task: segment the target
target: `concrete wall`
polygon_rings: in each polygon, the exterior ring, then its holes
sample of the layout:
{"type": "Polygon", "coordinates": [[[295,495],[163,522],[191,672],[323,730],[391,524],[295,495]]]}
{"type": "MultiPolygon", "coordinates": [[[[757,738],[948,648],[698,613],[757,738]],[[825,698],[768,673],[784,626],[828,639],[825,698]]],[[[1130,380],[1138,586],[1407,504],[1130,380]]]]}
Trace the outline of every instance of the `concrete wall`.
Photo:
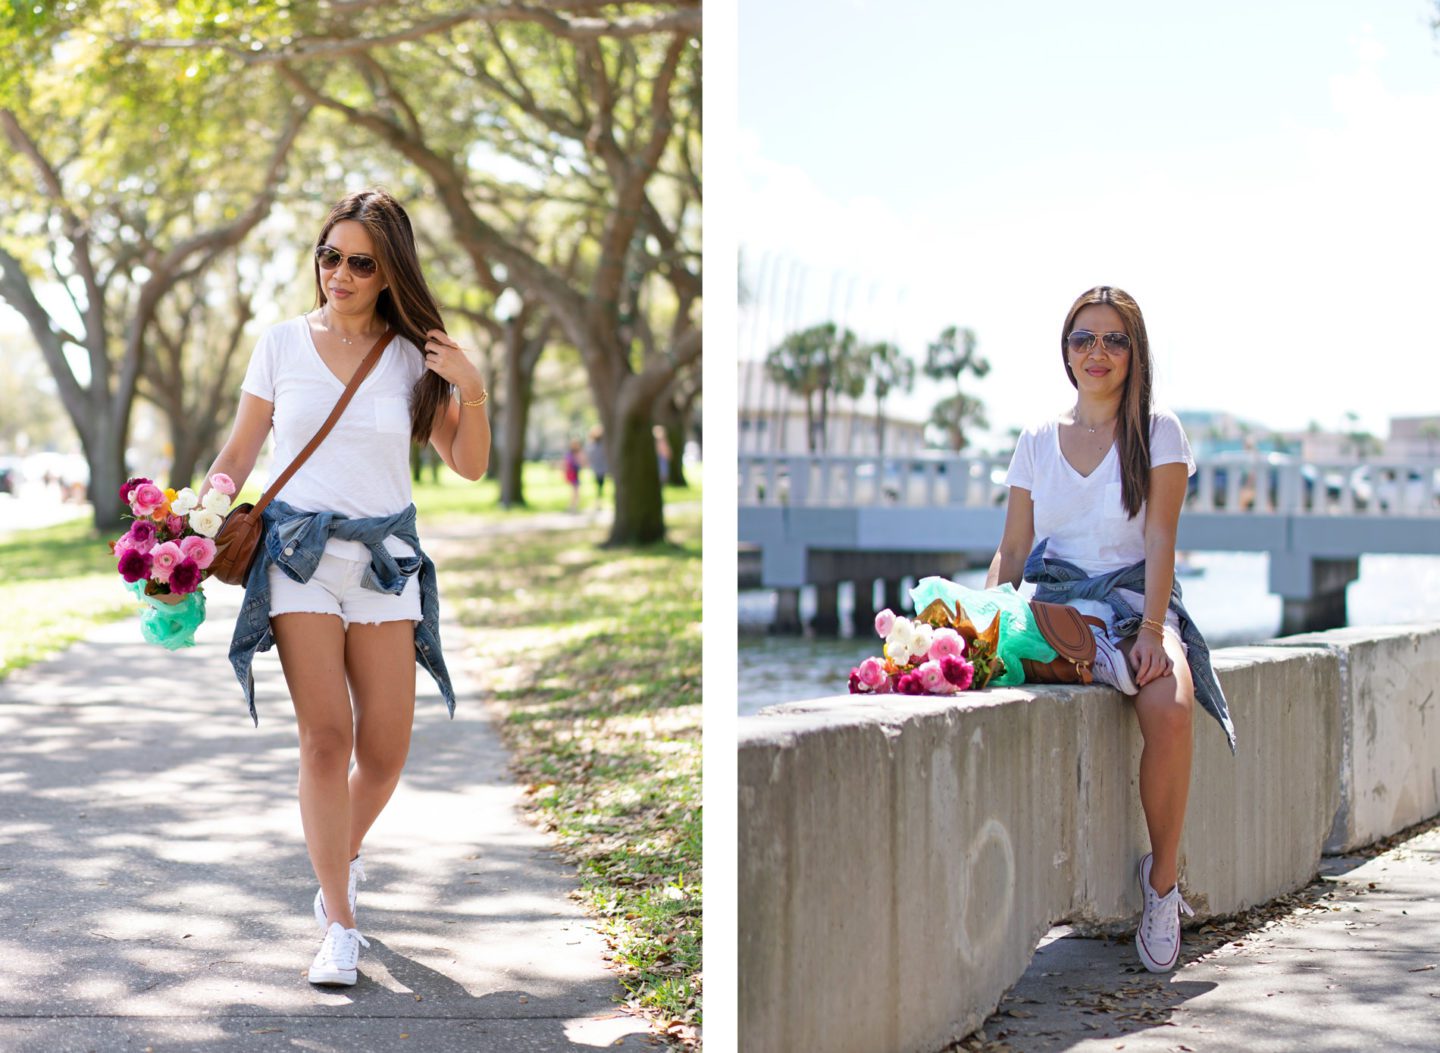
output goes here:
{"type": "Polygon", "coordinates": [[[1440,684],[1440,631],[1433,625],[1341,629],[1284,638],[1275,644],[1328,649],[1338,660],[1341,682],[1341,730],[1342,738],[1341,803],[1325,847],[1327,853],[1345,852],[1370,843],[1440,813],[1440,704],[1435,697],[1440,684]]]}
{"type": "MultiPolygon", "coordinates": [[[[949,699],[848,697],[782,706],[740,721],[739,882],[741,1031],[743,1049],[932,1053],[978,1026],[1023,972],[1046,928],[1064,919],[1098,931],[1132,931],[1141,907],[1135,865],[1148,846],[1136,787],[1140,737],[1130,708],[1109,688],[1042,687],[991,691],[949,699]]],[[[1338,814],[1350,816],[1347,836],[1380,837],[1440,809],[1440,753],[1428,738],[1433,685],[1440,673],[1440,628],[1352,635],[1344,630],[1274,645],[1218,651],[1214,662],[1235,716],[1240,752],[1232,758],[1213,719],[1197,711],[1195,767],[1181,861],[1182,887],[1200,917],[1238,912],[1309,882],[1338,814]],[[1378,807],[1341,800],[1342,787],[1359,787],[1378,807]]]]}

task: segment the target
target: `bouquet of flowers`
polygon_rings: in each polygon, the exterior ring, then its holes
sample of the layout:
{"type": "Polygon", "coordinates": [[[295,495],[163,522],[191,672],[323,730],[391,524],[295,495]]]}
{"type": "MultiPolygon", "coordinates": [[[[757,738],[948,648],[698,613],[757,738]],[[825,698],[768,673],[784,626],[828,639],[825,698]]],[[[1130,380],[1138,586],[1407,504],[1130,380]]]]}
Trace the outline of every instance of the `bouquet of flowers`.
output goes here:
{"type": "Polygon", "coordinates": [[[210,489],[203,500],[190,488],[163,490],[148,478],[130,478],[121,489],[119,498],[129,506],[133,521],[128,531],[109,545],[117,560],[117,569],[129,589],[147,606],[140,622],[145,640],[173,649],[194,645],[194,633],[204,619],[205,607],[201,584],[217,550],[213,538],[220,528],[236,488],[230,477],[218,472],[210,478],[210,489]]]}
{"type": "Polygon", "coordinates": [[[978,632],[959,604],[952,611],[943,601],[936,599],[912,621],[885,609],[876,615],[875,632],[885,640],[881,656],[867,658],[850,672],[849,689],[851,693],[887,693],[945,695],[983,688],[1005,668],[997,653],[999,625],[998,618],[983,632],[978,632]]]}

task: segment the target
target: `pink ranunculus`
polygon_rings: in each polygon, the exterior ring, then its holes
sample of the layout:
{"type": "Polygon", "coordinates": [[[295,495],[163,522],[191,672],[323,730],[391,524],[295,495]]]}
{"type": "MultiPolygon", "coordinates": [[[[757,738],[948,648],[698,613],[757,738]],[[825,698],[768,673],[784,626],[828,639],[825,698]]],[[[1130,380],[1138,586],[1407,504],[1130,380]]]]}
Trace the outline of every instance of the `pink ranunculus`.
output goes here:
{"type": "Polygon", "coordinates": [[[120,489],[120,498],[123,503],[129,503],[131,499],[133,490],[140,485],[153,482],[152,480],[142,477],[131,477],[120,489]]]}
{"type": "Polygon", "coordinates": [[[916,669],[914,675],[918,678],[926,693],[935,694],[951,694],[951,686],[944,676],[939,662],[932,660],[923,663],[916,669]]]}
{"type": "Polygon", "coordinates": [[[963,658],[965,645],[963,637],[955,630],[951,628],[940,628],[935,630],[928,656],[932,660],[938,662],[947,657],[963,658]]]}
{"type": "Polygon", "coordinates": [[[185,521],[184,517],[172,514],[166,518],[165,525],[167,532],[171,535],[172,539],[178,539],[183,532],[185,525],[185,521]]]}
{"type": "Polygon", "coordinates": [[[945,678],[958,691],[968,690],[973,681],[974,668],[971,663],[961,658],[951,656],[945,658],[940,661],[941,670],[945,678]]]}
{"type": "Polygon", "coordinates": [[[918,676],[914,673],[906,673],[900,676],[896,686],[899,693],[909,695],[918,695],[924,693],[924,688],[918,676]]]}
{"type": "Polygon", "coordinates": [[[228,496],[233,496],[236,491],[236,486],[232,479],[225,473],[215,473],[209,479],[212,488],[228,496]]]}
{"type": "Polygon", "coordinates": [[[886,675],[882,662],[877,658],[871,657],[864,660],[856,670],[860,682],[866,690],[874,691],[880,688],[886,681],[886,675]]]}
{"type": "Polygon", "coordinates": [[[159,544],[154,547],[150,553],[152,561],[150,576],[160,583],[168,582],[174,568],[184,560],[184,554],[179,545],[173,541],[159,544]]]}
{"type": "Polygon", "coordinates": [[[874,625],[876,631],[879,636],[883,638],[889,635],[894,626],[896,617],[893,611],[888,608],[876,613],[874,625]]]}
{"type": "Polygon", "coordinates": [[[168,581],[172,594],[183,595],[194,592],[200,581],[200,569],[193,559],[182,559],[170,572],[168,581]]]}
{"type": "Polygon", "coordinates": [[[130,504],[133,512],[137,517],[143,518],[148,517],[165,504],[165,496],[163,491],[153,483],[147,482],[137,486],[132,493],[130,504]]]}
{"type": "Polygon", "coordinates": [[[149,577],[152,565],[152,559],[150,555],[127,548],[120,553],[117,568],[124,580],[131,583],[143,580],[149,577]]]}
{"type": "Polygon", "coordinates": [[[142,553],[150,553],[157,542],[157,526],[152,520],[144,519],[138,519],[132,525],[128,533],[122,538],[128,547],[142,553]]]}
{"type": "Polygon", "coordinates": [[[200,571],[209,568],[216,554],[216,547],[213,540],[199,536],[190,536],[178,541],[185,558],[193,560],[200,571]]]}

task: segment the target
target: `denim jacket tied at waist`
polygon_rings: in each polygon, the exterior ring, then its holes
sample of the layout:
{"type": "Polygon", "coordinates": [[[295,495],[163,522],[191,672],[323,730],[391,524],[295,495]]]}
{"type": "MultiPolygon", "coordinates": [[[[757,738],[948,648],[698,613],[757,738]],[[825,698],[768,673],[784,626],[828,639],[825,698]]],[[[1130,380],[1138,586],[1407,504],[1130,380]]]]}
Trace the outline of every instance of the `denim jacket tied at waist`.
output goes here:
{"type": "Polygon", "coordinates": [[[409,578],[418,572],[421,595],[422,620],[415,628],[416,661],[431,672],[453,719],[456,701],[440,648],[438,590],[434,565],[421,548],[416,530],[416,510],[413,504],[401,513],[386,517],[350,518],[334,512],[305,512],[274,499],[263,511],[264,534],[246,581],[242,606],[228,655],[244,692],[252,719],[258,727],[252,666],[255,653],[269,650],[274,642],[270,621],[270,591],[268,571],[272,563],[295,582],[309,582],[331,537],[363,543],[369,549],[370,561],[362,579],[363,587],[396,596],[402,592],[409,578]],[[382,543],[391,535],[411,546],[416,556],[395,556],[382,543]]]}
{"type": "MultiPolygon", "coordinates": [[[[1145,560],[1103,575],[1089,576],[1078,567],[1062,559],[1046,559],[1044,554],[1048,544],[1048,537],[1038,542],[1025,564],[1024,579],[1037,585],[1034,599],[1041,602],[1067,603],[1076,599],[1098,600],[1108,604],[1116,614],[1115,631],[1122,639],[1137,635],[1143,618],[1115,589],[1124,589],[1144,594],[1145,588],[1145,560]]],[[[1198,703],[1222,726],[1233,755],[1235,751],[1235,732],[1224,695],[1212,668],[1208,646],[1183,605],[1178,581],[1173,581],[1168,606],[1177,616],[1198,703]]]]}

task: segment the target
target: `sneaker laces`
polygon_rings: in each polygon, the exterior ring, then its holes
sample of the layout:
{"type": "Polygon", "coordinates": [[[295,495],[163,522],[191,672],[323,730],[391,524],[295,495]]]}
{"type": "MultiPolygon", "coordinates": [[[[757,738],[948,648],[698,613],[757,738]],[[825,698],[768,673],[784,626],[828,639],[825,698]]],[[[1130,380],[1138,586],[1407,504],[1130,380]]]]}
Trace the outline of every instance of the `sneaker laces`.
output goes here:
{"type": "Polygon", "coordinates": [[[357,929],[342,929],[337,937],[333,924],[326,934],[321,950],[321,954],[343,968],[352,969],[358,964],[359,946],[370,947],[369,943],[357,929]],[[342,959],[341,951],[345,952],[342,959]]]}
{"type": "Polygon", "coordinates": [[[1166,907],[1173,900],[1179,912],[1190,917],[1195,917],[1194,911],[1179,892],[1178,884],[1162,898],[1150,888],[1147,882],[1147,888],[1155,898],[1153,905],[1146,911],[1144,920],[1147,935],[1153,938],[1156,934],[1156,926],[1160,924],[1159,919],[1166,914],[1166,907]]]}

